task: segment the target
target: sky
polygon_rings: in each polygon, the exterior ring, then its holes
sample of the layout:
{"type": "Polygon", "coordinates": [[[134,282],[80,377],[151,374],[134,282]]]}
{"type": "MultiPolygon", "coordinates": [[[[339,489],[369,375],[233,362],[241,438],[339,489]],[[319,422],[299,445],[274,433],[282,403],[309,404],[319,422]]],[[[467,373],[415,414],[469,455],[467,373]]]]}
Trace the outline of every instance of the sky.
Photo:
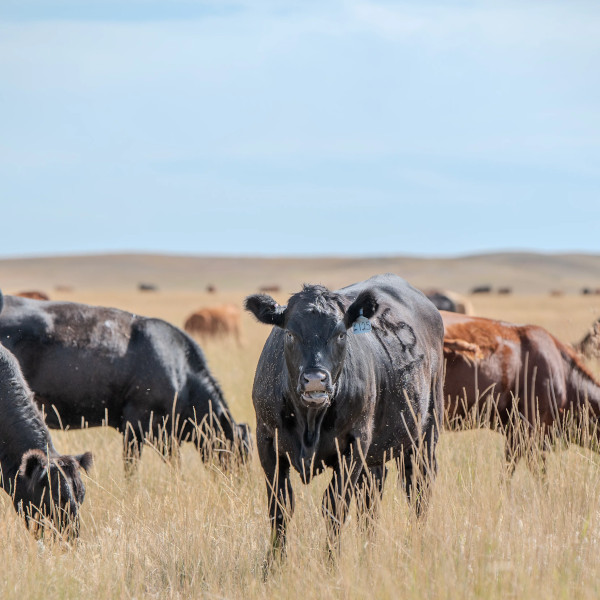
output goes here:
{"type": "Polygon", "coordinates": [[[324,0],[219,0],[1,0],[0,5],[0,257],[128,251],[229,255],[453,255],[502,250],[575,251],[600,253],[600,3],[595,0],[442,1],[324,0]]]}

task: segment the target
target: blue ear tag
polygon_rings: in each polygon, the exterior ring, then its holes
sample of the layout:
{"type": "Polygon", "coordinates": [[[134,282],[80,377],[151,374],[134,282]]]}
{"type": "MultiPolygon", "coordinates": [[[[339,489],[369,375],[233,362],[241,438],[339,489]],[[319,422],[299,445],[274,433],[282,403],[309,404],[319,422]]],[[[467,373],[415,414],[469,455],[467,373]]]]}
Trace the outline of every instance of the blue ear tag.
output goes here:
{"type": "Polygon", "coordinates": [[[372,328],[370,321],[365,317],[363,315],[363,309],[360,309],[360,315],[353,324],[353,330],[352,328],[354,334],[361,334],[370,332],[372,328]]]}

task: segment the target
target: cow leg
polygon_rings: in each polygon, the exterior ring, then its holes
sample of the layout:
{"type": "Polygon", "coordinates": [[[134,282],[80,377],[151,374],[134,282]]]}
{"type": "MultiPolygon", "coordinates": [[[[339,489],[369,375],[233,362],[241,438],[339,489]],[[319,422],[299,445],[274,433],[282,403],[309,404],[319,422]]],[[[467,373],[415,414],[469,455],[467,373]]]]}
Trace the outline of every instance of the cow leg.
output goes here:
{"type": "Polygon", "coordinates": [[[511,478],[519,462],[524,455],[524,434],[522,430],[517,431],[512,423],[509,422],[504,428],[505,442],[505,475],[507,479],[511,478]]]}
{"type": "Polygon", "coordinates": [[[141,420],[139,412],[129,405],[124,408],[123,412],[121,430],[123,434],[123,454],[126,479],[136,473],[142,452],[143,446],[150,429],[150,422],[146,420],[141,420]]]}
{"type": "Polygon", "coordinates": [[[418,447],[412,445],[404,455],[404,464],[401,470],[404,480],[405,491],[409,502],[414,508],[417,517],[420,518],[425,514],[431,494],[432,484],[437,472],[437,461],[435,455],[435,449],[439,432],[436,424],[432,424],[426,432],[421,443],[418,447]]]}
{"type": "Polygon", "coordinates": [[[335,469],[331,481],[324,494],[322,506],[323,515],[326,519],[328,549],[330,558],[334,559],[340,552],[340,539],[341,527],[345,523],[353,494],[363,470],[363,463],[360,457],[366,455],[366,450],[358,451],[358,441],[355,441],[348,452],[340,457],[339,464],[335,469]]]}
{"type": "Polygon", "coordinates": [[[169,442],[168,453],[168,459],[169,463],[174,469],[179,470],[181,465],[181,459],[180,444],[178,439],[174,436],[170,436],[169,442]]]}
{"type": "Polygon", "coordinates": [[[290,473],[290,467],[287,458],[279,456],[274,439],[261,435],[260,429],[257,433],[257,443],[261,464],[265,474],[268,499],[268,509],[271,526],[271,542],[269,551],[263,565],[263,574],[266,578],[271,568],[274,559],[281,560],[285,557],[287,525],[294,511],[294,496],[289,477],[290,473]]]}
{"type": "Polygon", "coordinates": [[[384,486],[387,475],[387,468],[383,465],[378,467],[372,467],[367,470],[363,469],[356,486],[356,491],[357,509],[359,517],[359,521],[363,527],[370,527],[374,522],[378,506],[382,498],[384,486]]]}
{"type": "Polygon", "coordinates": [[[144,436],[137,426],[128,421],[123,424],[123,454],[125,473],[126,479],[135,474],[140,460],[144,441],[144,436]]]}
{"type": "Polygon", "coordinates": [[[155,439],[158,444],[158,449],[164,461],[175,469],[179,469],[181,456],[179,441],[175,435],[170,431],[163,429],[159,436],[155,436],[155,439]]]}

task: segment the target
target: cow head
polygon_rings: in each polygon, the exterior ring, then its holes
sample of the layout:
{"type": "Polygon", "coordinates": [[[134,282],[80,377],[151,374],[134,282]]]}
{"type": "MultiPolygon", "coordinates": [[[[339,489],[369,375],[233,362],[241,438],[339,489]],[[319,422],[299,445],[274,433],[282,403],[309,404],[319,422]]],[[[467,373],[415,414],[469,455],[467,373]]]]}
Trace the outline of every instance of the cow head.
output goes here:
{"type": "Polygon", "coordinates": [[[18,476],[15,498],[16,508],[26,516],[29,525],[32,520],[36,522],[43,516],[49,519],[54,527],[61,533],[67,532],[72,536],[78,535],[79,521],[79,508],[85,496],[85,488],[79,471],[81,467],[87,472],[92,464],[92,456],[90,452],[76,456],[64,455],[50,458],[41,450],[33,449],[24,454],[18,476]]]}
{"type": "Polygon", "coordinates": [[[347,302],[344,297],[318,285],[305,285],[302,291],[292,296],[286,306],[279,306],[271,296],[261,294],[250,296],[245,300],[245,307],[261,322],[284,329],[284,354],[289,378],[288,382],[290,391],[295,394],[301,404],[308,408],[326,408],[331,402],[345,360],[348,330],[360,314],[370,319],[379,306],[373,292],[365,290],[346,308],[347,302]]]}

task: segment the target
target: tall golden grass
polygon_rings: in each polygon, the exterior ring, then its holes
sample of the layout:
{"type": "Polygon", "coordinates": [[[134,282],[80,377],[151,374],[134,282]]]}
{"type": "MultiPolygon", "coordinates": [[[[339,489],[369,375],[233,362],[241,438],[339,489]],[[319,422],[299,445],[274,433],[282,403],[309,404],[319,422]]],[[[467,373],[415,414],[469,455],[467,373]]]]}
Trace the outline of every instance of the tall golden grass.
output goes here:
{"type": "MultiPolygon", "coordinates": [[[[415,520],[394,474],[389,477],[377,520],[368,534],[358,525],[355,512],[343,530],[341,556],[334,566],[327,561],[325,525],[321,516],[321,497],[329,478],[324,473],[306,487],[293,475],[297,509],[291,522],[287,562],[262,582],[262,563],[269,545],[269,525],[266,512],[266,488],[256,452],[248,465],[224,473],[217,464],[204,465],[191,444],[184,444],[179,470],[164,463],[157,451],[146,445],[138,474],[126,482],[121,457],[121,436],[111,428],[54,433],[55,444],[61,452],[94,451],[95,467],[86,481],[87,493],[82,509],[81,539],[72,546],[48,539],[41,543],[28,533],[6,494],[0,494],[0,598],[36,599],[123,598],[313,598],[597,598],[600,592],[600,456],[585,447],[574,446],[548,454],[546,479],[520,464],[512,478],[504,476],[504,447],[501,435],[484,430],[442,434],[438,448],[439,469],[427,517],[422,523],[415,520]]],[[[592,300],[576,298],[476,298],[478,314],[543,325],[563,340],[576,340],[599,313],[592,300]]],[[[206,344],[205,349],[212,370],[220,380],[236,420],[255,423],[250,394],[255,366],[268,329],[244,317],[244,348],[226,342],[206,344]]],[[[163,317],[180,326],[188,312],[206,302],[241,300],[241,295],[215,299],[182,294],[174,297],[90,292],[77,299],[163,317]]]]}

